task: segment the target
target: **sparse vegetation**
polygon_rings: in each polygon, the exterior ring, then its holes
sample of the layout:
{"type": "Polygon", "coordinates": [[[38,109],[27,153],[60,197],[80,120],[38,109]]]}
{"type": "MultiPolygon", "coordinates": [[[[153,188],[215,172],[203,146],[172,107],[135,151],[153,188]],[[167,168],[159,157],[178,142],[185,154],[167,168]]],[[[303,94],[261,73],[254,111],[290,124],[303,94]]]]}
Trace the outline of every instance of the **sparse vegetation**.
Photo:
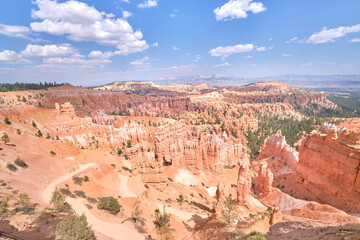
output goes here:
{"type": "Polygon", "coordinates": [[[37,125],[35,121],[33,119],[32,124],[32,126],[35,128],[37,128],[37,125]]]}
{"type": "Polygon", "coordinates": [[[90,181],[88,176],[85,175],[84,178],[84,182],[89,182],[90,181]]]}
{"type": "Polygon", "coordinates": [[[86,198],[86,196],[84,192],[85,191],[81,191],[78,190],[74,191],[74,194],[79,197],[84,198],[86,198]]]}
{"type": "Polygon", "coordinates": [[[8,169],[13,172],[17,171],[17,168],[14,164],[8,163],[7,166],[8,169]]]}
{"type": "Polygon", "coordinates": [[[233,199],[231,194],[230,194],[226,197],[222,211],[222,217],[224,221],[228,224],[232,224],[237,217],[236,204],[236,200],[233,199]]]}
{"type": "Polygon", "coordinates": [[[19,129],[17,129],[16,132],[18,135],[21,135],[21,130],[19,129]]]}
{"type": "Polygon", "coordinates": [[[59,223],[57,224],[56,229],[56,235],[60,237],[64,240],[92,240],[93,238],[93,233],[91,228],[88,224],[86,217],[85,218],[85,215],[78,216],[72,215],[65,218],[59,223]]]}
{"type": "Polygon", "coordinates": [[[177,201],[181,206],[184,201],[184,199],[182,195],[178,195],[180,196],[177,198],[177,201]]]}
{"type": "Polygon", "coordinates": [[[164,207],[163,214],[161,214],[159,209],[156,209],[155,212],[155,219],[154,223],[156,227],[160,229],[162,228],[166,229],[170,228],[170,215],[166,213],[165,209],[165,205],[164,207]]]}
{"type": "Polygon", "coordinates": [[[98,199],[97,208],[102,210],[106,210],[110,212],[111,214],[115,215],[119,212],[120,212],[121,207],[122,207],[115,198],[111,197],[103,197],[98,199]]]}
{"type": "Polygon", "coordinates": [[[132,173],[132,170],[125,166],[124,166],[121,168],[125,170],[126,171],[130,171],[128,172],[132,173]]]}
{"type": "Polygon", "coordinates": [[[127,221],[132,221],[135,225],[135,227],[139,233],[146,233],[146,231],[144,228],[146,219],[142,217],[143,211],[139,209],[139,206],[137,201],[135,205],[135,210],[131,213],[131,217],[130,217],[126,219],[121,223],[123,223],[127,221]]]}
{"type": "Polygon", "coordinates": [[[24,161],[18,157],[17,158],[14,162],[17,166],[27,169],[25,168],[28,168],[28,165],[24,162],[26,161],[24,161]]]}
{"type": "Polygon", "coordinates": [[[53,157],[54,156],[57,154],[53,151],[50,151],[50,153],[53,157]]]}
{"type": "Polygon", "coordinates": [[[4,123],[8,125],[11,125],[11,122],[8,117],[5,117],[4,119],[4,123]]]}
{"type": "Polygon", "coordinates": [[[41,137],[42,137],[42,132],[38,129],[36,136],[41,137]]]}
{"type": "Polygon", "coordinates": [[[72,178],[74,183],[81,186],[84,180],[84,178],[80,177],[75,177],[75,176],[72,178]]]}
{"type": "Polygon", "coordinates": [[[52,195],[50,202],[50,204],[53,204],[56,211],[59,212],[66,212],[70,210],[70,206],[69,204],[65,202],[65,198],[63,194],[58,190],[55,190],[52,195]]]}
{"type": "Polygon", "coordinates": [[[3,141],[6,145],[9,141],[10,143],[10,139],[9,136],[5,133],[4,132],[2,138],[1,136],[1,141],[3,141]]]}
{"type": "Polygon", "coordinates": [[[248,235],[241,239],[246,240],[266,240],[266,237],[262,234],[258,232],[254,231],[252,232],[248,235]]]}

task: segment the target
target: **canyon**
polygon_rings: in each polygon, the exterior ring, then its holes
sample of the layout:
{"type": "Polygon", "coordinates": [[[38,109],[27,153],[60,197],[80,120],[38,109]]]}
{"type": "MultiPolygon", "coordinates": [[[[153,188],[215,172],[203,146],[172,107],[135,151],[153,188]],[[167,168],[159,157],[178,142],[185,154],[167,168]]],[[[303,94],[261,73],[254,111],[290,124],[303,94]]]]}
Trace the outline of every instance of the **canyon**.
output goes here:
{"type": "Polygon", "coordinates": [[[344,119],[338,124],[324,123],[320,126],[311,126],[312,131],[296,133],[299,138],[293,147],[289,145],[279,129],[271,129],[274,134],[267,136],[259,149],[259,156],[250,156],[249,143],[249,133],[259,129],[261,118],[278,119],[299,122],[309,119],[308,113],[315,114],[321,110],[337,108],[336,104],[328,100],[326,93],[294,88],[280,82],[260,82],[238,87],[220,88],[204,84],[192,85],[185,84],[160,86],[150,82],[120,82],[94,88],[76,87],[68,84],[43,90],[34,90],[0,93],[0,134],[9,136],[9,141],[0,144],[0,199],[7,207],[0,222],[0,228],[27,239],[54,239],[56,224],[66,215],[84,214],[91,225],[96,239],[121,239],[122,234],[135,239],[239,239],[254,231],[260,232],[270,239],[285,239],[289,231],[299,231],[304,225],[316,240],[316,229],[328,227],[332,232],[341,232],[341,228],[360,229],[360,178],[360,121],[356,119],[344,119]],[[51,209],[50,200],[55,189],[61,192],[72,210],[62,214],[51,209]],[[114,215],[98,208],[98,201],[104,197],[113,197],[121,206],[120,212],[114,215]],[[156,209],[168,219],[171,229],[154,224],[157,220],[156,209]],[[18,208],[32,207],[36,213],[32,218],[18,208]],[[19,196],[29,196],[26,204],[19,205],[19,196]],[[54,221],[46,219],[49,214],[55,216],[54,221]]]}

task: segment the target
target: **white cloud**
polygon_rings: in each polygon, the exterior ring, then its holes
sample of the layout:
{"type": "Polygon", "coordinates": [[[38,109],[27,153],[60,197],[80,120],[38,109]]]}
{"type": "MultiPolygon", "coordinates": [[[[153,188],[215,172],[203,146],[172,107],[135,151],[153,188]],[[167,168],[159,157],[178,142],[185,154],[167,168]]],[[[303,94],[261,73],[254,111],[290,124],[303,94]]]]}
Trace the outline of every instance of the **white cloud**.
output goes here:
{"type": "Polygon", "coordinates": [[[323,28],[320,32],[316,33],[315,33],[306,40],[306,43],[311,43],[315,44],[333,42],[338,38],[344,37],[346,35],[350,33],[360,32],[360,24],[356,25],[347,27],[343,26],[336,28],[331,29],[323,28]]]}
{"type": "Polygon", "coordinates": [[[302,64],[302,66],[310,66],[314,65],[310,62],[308,63],[302,64]]]}
{"type": "Polygon", "coordinates": [[[14,51],[10,50],[5,50],[1,52],[0,53],[0,62],[3,62],[13,64],[26,64],[31,63],[31,61],[27,59],[22,58],[22,56],[14,51]]]}
{"type": "Polygon", "coordinates": [[[215,9],[214,11],[216,18],[217,21],[224,20],[231,20],[241,18],[246,18],[247,16],[247,12],[250,11],[254,13],[258,13],[261,12],[266,11],[266,7],[260,2],[252,2],[252,0],[230,0],[222,6],[215,9]]]}
{"type": "Polygon", "coordinates": [[[273,39],[273,37],[271,37],[267,40],[270,41],[274,40],[273,39]]]}
{"type": "Polygon", "coordinates": [[[176,50],[174,51],[179,50],[179,48],[175,46],[172,46],[172,50],[176,50]]]}
{"type": "Polygon", "coordinates": [[[292,55],[288,54],[283,54],[283,57],[290,57],[292,55]]]}
{"type": "Polygon", "coordinates": [[[252,57],[253,56],[249,55],[245,58],[251,59],[252,57]]]}
{"type": "Polygon", "coordinates": [[[90,66],[95,65],[104,65],[111,62],[110,60],[106,59],[93,59],[87,60],[85,59],[81,56],[71,56],[69,57],[63,58],[59,57],[53,58],[49,58],[43,59],[43,63],[47,65],[86,65],[90,66]]]}
{"type": "Polygon", "coordinates": [[[169,16],[172,18],[176,18],[178,16],[174,13],[171,13],[169,16]]]}
{"type": "Polygon", "coordinates": [[[192,61],[197,62],[198,62],[202,59],[201,55],[194,55],[195,59],[192,61]]]}
{"type": "Polygon", "coordinates": [[[88,57],[96,59],[107,59],[115,55],[115,53],[110,51],[106,52],[97,51],[93,51],[89,53],[88,57]]]}
{"type": "Polygon", "coordinates": [[[243,44],[240,44],[236,45],[223,47],[221,46],[210,50],[209,53],[212,56],[222,57],[224,59],[229,56],[236,53],[240,53],[249,52],[254,50],[254,46],[253,44],[249,44],[241,45],[243,44]]]}
{"type": "Polygon", "coordinates": [[[147,65],[151,65],[150,60],[150,58],[146,56],[144,58],[136,60],[130,63],[132,66],[137,67],[143,67],[147,65]]]}
{"type": "Polygon", "coordinates": [[[31,31],[30,28],[29,28],[25,26],[14,25],[10,25],[0,24],[0,34],[5,35],[11,37],[17,37],[22,38],[29,39],[28,35],[29,35],[31,31]]]}
{"type": "Polygon", "coordinates": [[[267,50],[267,48],[265,47],[259,47],[255,50],[262,52],[267,50]]]}
{"type": "Polygon", "coordinates": [[[77,54],[77,50],[70,45],[71,44],[51,45],[43,45],[45,46],[28,44],[25,49],[21,53],[22,56],[27,57],[42,57],[46,58],[47,57],[53,57],[70,55],[77,54]]]}
{"type": "Polygon", "coordinates": [[[127,11],[122,11],[123,19],[127,19],[127,18],[132,16],[132,13],[127,11]]]}
{"type": "Polygon", "coordinates": [[[227,62],[224,63],[216,65],[213,66],[215,67],[224,67],[231,66],[231,64],[227,62]]]}
{"type": "Polygon", "coordinates": [[[0,52],[0,61],[3,62],[13,62],[18,60],[19,58],[20,60],[20,56],[14,51],[8,50],[4,50],[6,51],[0,52]]]}
{"type": "Polygon", "coordinates": [[[32,16],[33,18],[42,20],[42,22],[34,22],[30,24],[31,29],[36,32],[44,32],[55,35],[67,35],[67,38],[74,41],[94,41],[101,45],[110,46],[116,46],[118,49],[117,54],[122,55],[127,55],[132,53],[144,51],[149,47],[145,40],[142,40],[143,36],[139,30],[134,31],[130,24],[124,19],[114,18],[114,14],[107,14],[103,12],[100,12],[93,7],[87,5],[87,4],[73,0],[61,3],[56,1],[44,0],[37,0],[33,3],[38,6],[39,10],[32,10],[32,16]]]}
{"type": "Polygon", "coordinates": [[[139,8],[145,8],[156,7],[157,5],[157,0],[145,0],[143,3],[139,4],[138,5],[139,8]]]}
{"type": "Polygon", "coordinates": [[[288,43],[293,42],[298,40],[298,37],[294,37],[289,40],[285,42],[288,43]]]}
{"type": "Polygon", "coordinates": [[[156,43],[152,44],[152,47],[158,47],[159,46],[158,42],[154,42],[156,43]]]}
{"type": "Polygon", "coordinates": [[[354,38],[349,41],[353,43],[356,42],[360,42],[360,38],[354,38]]]}

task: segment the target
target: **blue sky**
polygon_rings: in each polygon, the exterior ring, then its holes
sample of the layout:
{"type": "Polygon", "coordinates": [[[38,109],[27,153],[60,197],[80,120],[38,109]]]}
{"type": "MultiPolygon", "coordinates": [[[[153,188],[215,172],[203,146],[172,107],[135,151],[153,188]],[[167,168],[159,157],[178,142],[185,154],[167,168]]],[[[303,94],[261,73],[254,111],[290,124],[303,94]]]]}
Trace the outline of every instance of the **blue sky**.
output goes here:
{"type": "Polygon", "coordinates": [[[36,0],[0,0],[0,82],[30,82],[47,81],[68,82],[80,85],[95,85],[114,81],[133,80],[156,80],[181,76],[217,74],[232,77],[257,77],[290,74],[360,74],[360,0],[347,0],[346,3],[333,0],[202,0],[91,0],[66,1],[36,0]]]}

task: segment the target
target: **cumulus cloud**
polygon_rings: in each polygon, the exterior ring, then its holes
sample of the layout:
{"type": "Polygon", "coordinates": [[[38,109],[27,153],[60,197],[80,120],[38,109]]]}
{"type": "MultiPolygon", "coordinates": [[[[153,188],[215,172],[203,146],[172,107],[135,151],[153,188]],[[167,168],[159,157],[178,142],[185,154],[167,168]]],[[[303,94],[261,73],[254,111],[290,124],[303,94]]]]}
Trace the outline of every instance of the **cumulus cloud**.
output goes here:
{"type": "Polygon", "coordinates": [[[159,46],[158,42],[154,42],[156,43],[152,44],[152,47],[158,47],[159,46]]]}
{"type": "Polygon", "coordinates": [[[28,44],[25,49],[21,53],[22,56],[27,57],[40,57],[44,58],[51,57],[63,56],[77,54],[77,50],[70,45],[71,44],[51,45],[43,45],[45,46],[28,44]]]}
{"type": "Polygon", "coordinates": [[[132,16],[132,13],[127,11],[122,11],[123,19],[126,19],[132,16]]]}
{"type": "Polygon", "coordinates": [[[283,54],[283,57],[290,57],[292,55],[288,54],[283,54]]]}
{"type": "Polygon", "coordinates": [[[102,66],[106,64],[112,62],[108,59],[93,59],[87,60],[82,57],[84,56],[78,55],[74,55],[76,56],[65,57],[61,57],[49,58],[43,59],[43,64],[50,65],[88,65],[86,66],[100,65],[102,66]]]}
{"type": "Polygon", "coordinates": [[[31,29],[25,26],[14,25],[10,25],[0,24],[0,34],[5,35],[11,37],[16,37],[28,39],[29,38],[28,35],[30,34],[31,30],[31,29]]]}
{"type": "Polygon", "coordinates": [[[224,63],[216,65],[213,66],[215,67],[224,67],[231,66],[231,64],[227,62],[224,63]]]}
{"type": "Polygon", "coordinates": [[[179,50],[179,48],[175,46],[172,46],[172,50],[176,50],[174,51],[179,50]]]}
{"type": "Polygon", "coordinates": [[[138,5],[139,8],[145,8],[156,7],[157,5],[157,0],[145,0],[143,3],[139,4],[138,5]]]}
{"type": "Polygon", "coordinates": [[[151,65],[150,60],[150,58],[146,56],[144,58],[136,60],[130,63],[132,66],[137,67],[142,67],[147,65],[151,65]]]}
{"type": "Polygon", "coordinates": [[[298,40],[298,37],[294,37],[289,40],[285,42],[287,43],[290,43],[298,40]]]}
{"type": "Polygon", "coordinates": [[[236,53],[240,53],[249,52],[254,50],[254,45],[252,44],[247,44],[243,45],[241,44],[237,44],[239,45],[227,46],[225,47],[221,46],[210,50],[209,53],[212,56],[221,57],[224,59],[229,56],[236,53]]]}
{"type": "Polygon", "coordinates": [[[311,43],[315,44],[333,42],[335,41],[335,39],[343,37],[350,33],[360,32],[360,24],[352,26],[342,26],[337,28],[327,29],[328,28],[323,28],[320,32],[316,33],[315,33],[306,40],[306,43],[311,43]]]}
{"type": "Polygon", "coordinates": [[[140,30],[134,31],[130,24],[124,19],[114,18],[113,14],[107,14],[103,12],[100,12],[95,8],[84,3],[73,0],[60,3],[56,1],[46,0],[34,0],[39,10],[32,10],[32,18],[42,20],[41,22],[34,22],[30,24],[31,29],[36,32],[44,32],[55,35],[67,35],[67,38],[74,41],[83,41],[87,42],[92,41],[104,46],[116,46],[118,49],[117,54],[122,55],[127,55],[132,53],[144,51],[149,47],[145,40],[142,40],[143,36],[140,30]]]}
{"type": "Polygon", "coordinates": [[[265,47],[259,47],[255,50],[262,52],[262,51],[266,51],[268,49],[265,47]]]}
{"type": "Polygon", "coordinates": [[[20,64],[31,63],[31,61],[27,59],[22,58],[22,56],[14,51],[10,50],[5,50],[1,52],[0,53],[0,62],[2,62],[14,64],[20,64]]]}
{"type": "Polygon", "coordinates": [[[222,6],[217,8],[214,10],[215,16],[217,21],[225,20],[231,20],[241,18],[246,18],[247,16],[247,12],[250,11],[254,13],[258,13],[261,12],[266,11],[266,7],[260,2],[252,2],[252,0],[230,0],[222,6]]]}
{"type": "Polygon", "coordinates": [[[360,38],[354,38],[349,41],[353,43],[356,42],[360,42],[360,38]]]}

